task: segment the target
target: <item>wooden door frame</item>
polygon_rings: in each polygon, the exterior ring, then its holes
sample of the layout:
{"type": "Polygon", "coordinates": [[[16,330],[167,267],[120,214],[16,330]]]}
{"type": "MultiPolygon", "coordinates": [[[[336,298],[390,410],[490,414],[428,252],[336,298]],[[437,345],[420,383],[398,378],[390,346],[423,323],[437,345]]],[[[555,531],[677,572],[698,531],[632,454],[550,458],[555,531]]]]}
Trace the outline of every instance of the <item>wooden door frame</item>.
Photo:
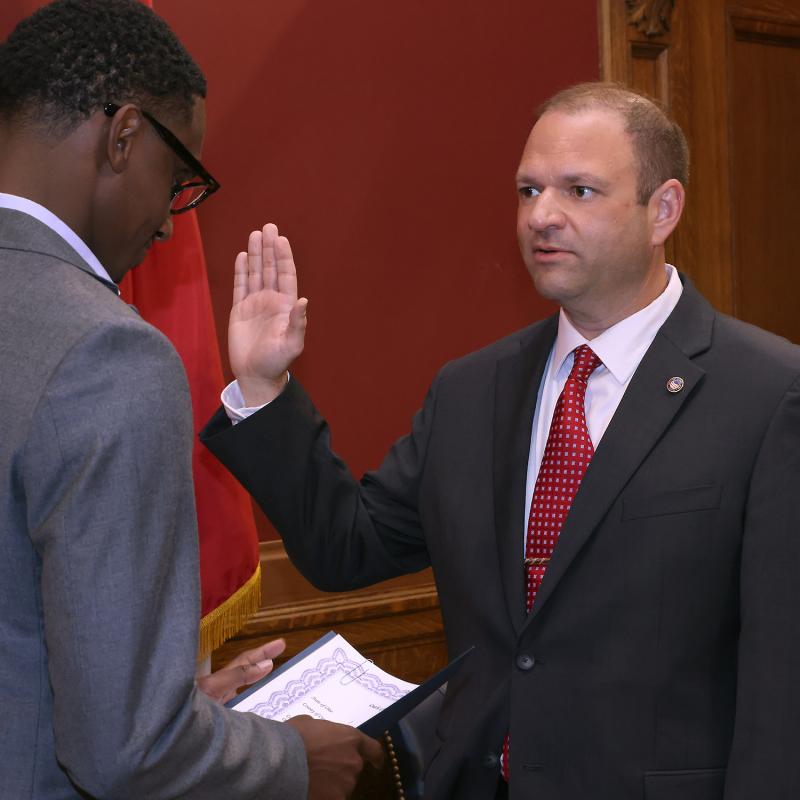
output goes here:
{"type": "Polygon", "coordinates": [[[729,163],[730,138],[727,109],[727,68],[725,54],[730,25],[723,0],[704,0],[700,3],[683,0],[598,0],[598,20],[602,79],[622,83],[655,96],[671,113],[685,132],[691,151],[690,179],[684,216],[667,249],[667,258],[690,277],[716,308],[726,313],[735,313],[733,275],[733,233],[729,163]]]}

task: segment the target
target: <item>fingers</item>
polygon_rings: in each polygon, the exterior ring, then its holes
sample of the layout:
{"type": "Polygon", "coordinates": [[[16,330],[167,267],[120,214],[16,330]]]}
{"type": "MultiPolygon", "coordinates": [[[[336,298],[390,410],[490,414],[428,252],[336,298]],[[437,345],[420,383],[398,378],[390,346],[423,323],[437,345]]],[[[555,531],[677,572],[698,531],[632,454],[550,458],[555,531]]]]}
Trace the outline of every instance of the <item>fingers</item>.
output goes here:
{"type": "Polygon", "coordinates": [[[245,683],[240,678],[239,672],[238,668],[219,670],[209,675],[201,677],[197,679],[197,685],[203,692],[214,700],[219,703],[223,703],[235,696],[237,688],[245,683]]]}
{"type": "Polygon", "coordinates": [[[263,284],[264,288],[278,291],[278,280],[275,249],[276,240],[279,238],[277,225],[268,222],[262,229],[263,284]]]}
{"type": "MultiPolygon", "coordinates": [[[[275,239],[274,245],[277,273],[277,287],[280,292],[293,300],[297,298],[297,283],[296,268],[290,244],[286,237],[280,236],[275,239]]],[[[277,227],[275,231],[277,234],[277,227]]]]}
{"type": "Polygon", "coordinates": [[[246,298],[248,291],[248,264],[246,252],[240,252],[235,259],[234,271],[233,294],[232,306],[235,306],[246,298]]]}
{"type": "Polygon", "coordinates": [[[250,294],[266,289],[280,292],[294,301],[297,297],[297,286],[296,269],[290,245],[287,238],[279,235],[277,225],[268,222],[261,231],[252,231],[249,236],[247,253],[239,253],[235,262],[233,302],[235,306],[250,294]]]}
{"type": "Polygon", "coordinates": [[[224,703],[235,696],[238,688],[253,683],[267,675],[272,669],[273,663],[270,659],[257,664],[245,664],[221,669],[209,675],[198,679],[197,683],[200,689],[219,703],[224,703]]]}
{"type": "Polygon", "coordinates": [[[384,760],[383,750],[379,743],[350,726],[313,719],[308,716],[298,716],[290,719],[285,723],[295,729],[303,739],[309,770],[309,787],[308,796],[310,800],[350,797],[360,774],[367,763],[379,768],[384,760]]]}
{"type": "Polygon", "coordinates": [[[280,638],[266,643],[259,648],[254,649],[261,654],[260,660],[266,658],[273,659],[282,654],[286,647],[286,643],[284,639],[280,638]]]}
{"type": "MultiPolygon", "coordinates": [[[[232,674],[232,680],[239,680],[235,687],[249,685],[262,678],[271,672],[273,667],[273,663],[272,659],[263,659],[256,664],[242,664],[229,668],[232,674]],[[234,677],[233,673],[238,673],[238,678],[234,677]]],[[[220,672],[226,672],[229,670],[223,670],[220,672]]]]}
{"type": "Polygon", "coordinates": [[[235,696],[237,689],[242,686],[249,685],[269,674],[273,667],[273,660],[284,651],[286,645],[284,639],[277,639],[241,653],[224,667],[210,675],[199,678],[197,682],[200,689],[218,702],[223,703],[235,696]]]}
{"type": "Polygon", "coordinates": [[[247,283],[248,293],[254,293],[259,291],[264,287],[263,274],[263,236],[261,231],[252,231],[248,240],[247,263],[247,283]]]}
{"type": "Polygon", "coordinates": [[[273,659],[280,655],[285,649],[286,644],[284,639],[277,639],[266,643],[258,647],[244,651],[238,655],[227,664],[226,663],[225,668],[244,665],[260,665],[261,662],[273,659]]]}
{"type": "Polygon", "coordinates": [[[274,664],[273,660],[285,650],[286,642],[282,639],[277,639],[255,648],[250,649],[241,653],[228,663],[220,672],[231,671],[231,680],[237,680],[236,687],[253,683],[271,672],[274,664]]]}

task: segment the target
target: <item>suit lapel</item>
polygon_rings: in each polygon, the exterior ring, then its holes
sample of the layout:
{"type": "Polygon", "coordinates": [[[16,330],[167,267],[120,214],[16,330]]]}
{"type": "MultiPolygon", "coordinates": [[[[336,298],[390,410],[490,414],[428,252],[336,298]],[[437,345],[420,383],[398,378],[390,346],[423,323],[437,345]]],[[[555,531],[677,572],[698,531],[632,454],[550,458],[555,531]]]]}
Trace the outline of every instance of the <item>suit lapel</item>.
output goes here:
{"type": "Polygon", "coordinates": [[[30,252],[52,257],[59,261],[71,264],[89,275],[116,293],[116,287],[97,275],[78,253],[59,235],[46,225],[28,214],[12,209],[0,208],[0,248],[30,252]]]}
{"type": "Polygon", "coordinates": [[[687,281],[680,301],[655,338],[635,373],[598,447],[573,503],[526,625],[539,613],[568,569],[636,470],[668,428],[703,378],[704,370],[692,361],[692,357],[710,347],[714,311],[687,281]],[[681,391],[674,393],[667,391],[667,381],[674,376],[682,377],[685,385],[681,391]]]}
{"type": "Polygon", "coordinates": [[[496,369],[495,391],[493,455],[493,490],[495,509],[495,531],[505,596],[510,618],[516,631],[520,631],[525,621],[523,558],[523,529],[527,465],[530,446],[531,430],[538,390],[550,350],[557,332],[557,317],[553,317],[534,327],[526,339],[522,340],[518,351],[498,361],[496,369]]]}

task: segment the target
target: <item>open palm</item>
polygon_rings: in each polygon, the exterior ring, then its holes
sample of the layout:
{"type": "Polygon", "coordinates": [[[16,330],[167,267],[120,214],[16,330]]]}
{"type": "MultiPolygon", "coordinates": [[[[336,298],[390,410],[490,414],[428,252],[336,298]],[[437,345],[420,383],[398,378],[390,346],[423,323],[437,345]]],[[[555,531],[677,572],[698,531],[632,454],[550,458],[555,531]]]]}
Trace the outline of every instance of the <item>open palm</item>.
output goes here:
{"type": "Polygon", "coordinates": [[[248,251],[236,257],[232,308],[229,321],[229,355],[232,370],[238,381],[247,405],[260,405],[273,399],[284,385],[287,368],[303,349],[306,321],[307,299],[297,297],[297,275],[290,245],[285,237],[279,236],[277,227],[270,222],[260,231],[251,232],[248,242],[248,251]]]}

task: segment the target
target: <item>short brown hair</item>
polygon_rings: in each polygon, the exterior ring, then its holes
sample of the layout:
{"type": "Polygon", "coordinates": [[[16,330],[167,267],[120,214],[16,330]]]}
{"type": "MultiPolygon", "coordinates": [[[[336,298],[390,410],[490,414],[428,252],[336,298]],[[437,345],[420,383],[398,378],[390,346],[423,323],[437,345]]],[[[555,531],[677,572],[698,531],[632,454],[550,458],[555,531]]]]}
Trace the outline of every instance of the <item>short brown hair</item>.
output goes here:
{"type": "Polygon", "coordinates": [[[645,205],[657,187],[672,177],[687,186],[689,174],[689,150],[683,131],[655,100],[620,84],[607,82],[589,82],[576,85],[563,90],[545,102],[538,110],[538,118],[551,111],[561,111],[567,113],[576,113],[589,109],[600,109],[619,114],[623,119],[626,132],[631,136],[634,155],[638,163],[637,200],[640,204],[645,205]]]}

